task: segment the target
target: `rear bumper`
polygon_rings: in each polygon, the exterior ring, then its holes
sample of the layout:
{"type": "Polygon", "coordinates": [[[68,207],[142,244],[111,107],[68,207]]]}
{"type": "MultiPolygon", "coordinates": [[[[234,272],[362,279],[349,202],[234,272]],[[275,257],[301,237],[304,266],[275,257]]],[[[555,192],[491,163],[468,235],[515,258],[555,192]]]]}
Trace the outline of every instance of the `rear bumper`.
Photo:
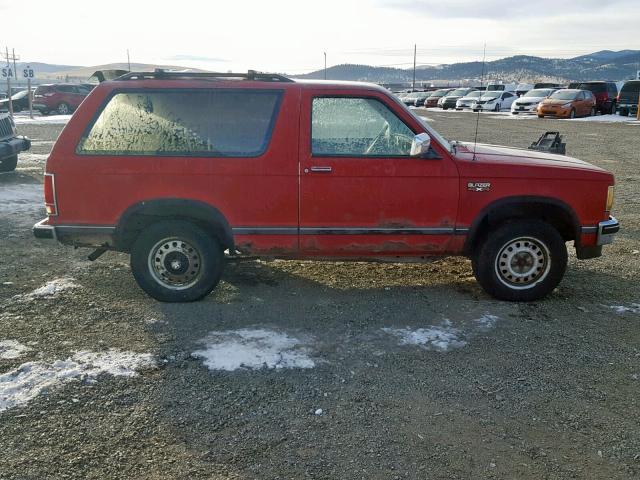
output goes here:
{"type": "Polygon", "coordinates": [[[50,225],[47,217],[33,226],[33,233],[36,238],[44,240],[56,240],[61,243],[74,246],[114,248],[115,244],[115,227],[111,226],[83,225],[50,225]]]}
{"type": "Polygon", "coordinates": [[[29,150],[31,146],[31,141],[26,137],[14,137],[4,141],[0,141],[0,160],[10,157],[14,156],[23,151],[29,150]]]}

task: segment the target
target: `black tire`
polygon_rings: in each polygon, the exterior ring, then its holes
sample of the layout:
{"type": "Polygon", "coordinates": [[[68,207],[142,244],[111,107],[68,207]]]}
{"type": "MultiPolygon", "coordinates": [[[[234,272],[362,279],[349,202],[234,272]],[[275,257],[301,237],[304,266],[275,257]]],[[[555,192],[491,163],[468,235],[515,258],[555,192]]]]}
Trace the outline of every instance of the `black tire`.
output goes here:
{"type": "Polygon", "coordinates": [[[597,115],[597,111],[595,107],[592,107],[590,111],[590,116],[595,116],[597,115]]]}
{"type": "Polygon", "coordinates": [[[622,116],[629,116],[629,110],[626,108],[620,108],[619,115],[622,116]]]}
{"type": "Polygon", "coordinates": [[[0,162],[0,172],[7,172],[15,170],[15,169],[17,165],[18,157],[17,155],[12,155],[14,156],[7,157],[1,161],[0,162]]]}
{"type": "Polygon", "coordinates": [[[494,112],[500,112],[501,109],[501,105],[500,104],[496,104],[494,108],[494,112]]]}
{"type": "Polygon", "coordinates": [[[547,223],[537,220],[517,220],[505,223],[492,230],[478,247],[472,258],[473,271],[482,288],[490,295],[500,300],[513,301],[531,301],[541,299],[553,291],[563,278],[567,263],[567,250],[564,240],[556,229],[547,223]],[[516,272],[517,268],[530,268],[522,272],[516,272]]]}
{"type": "Polygon", "coordinates": [[[576,118],[576,112],[575,108],[572,108],[569,115],[569,118],[572,119],[576,118]]]}
{"type": "Polygon", "coordinates": [[[40,113],[42,116],[46,116],[49,115],[49,111],[47,110],[41,110],[40,113]]]}
{"type": "Polygon", "coordinates": [[[63,102],[62,102],[56,107],[57,112],[61,115],[67,115],[71,113],[71,108],[67,103],[63,102]]]}
{"type": "Polygon", "coordinates": [[[616,102],[612,102],[609,110],[609,114],[613,114],[612,115],[616,113],[616,102]]]}
{"type": "Polygon", "coordinates": [[[138,237],[131,248],[131,264],[132,272],[139,286],[149,295],[157,300],[165,302],[187,302],[199,300],[209,294],[219,282],[224,266],[224,252],[218,241],[194,224],[184,221],[164,221],[152,225],[144,230],[138,237]],[[184,275],[184,279],[178,278],[184,275]]]}

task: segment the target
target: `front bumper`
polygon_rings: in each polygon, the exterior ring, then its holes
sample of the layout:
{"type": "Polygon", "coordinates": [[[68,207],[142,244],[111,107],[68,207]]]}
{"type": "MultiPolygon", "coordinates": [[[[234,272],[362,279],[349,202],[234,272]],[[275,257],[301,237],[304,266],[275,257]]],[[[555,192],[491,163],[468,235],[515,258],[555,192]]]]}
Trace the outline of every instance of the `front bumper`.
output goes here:
{"type": "Polygon", "coordinates": [[[31,141],[26,137],[14,137],[7,140],[0,141],[0,160],[10,157],[14,156],[23,151],[29,150],[31,146],[31,141]]]}
{"type": "Polygon", "coordinates": [[[514,104],[511,109],[511,113],[516,114],[521,114],[519,113],[528,114],[535,114],[539,111],[537,105],[525,106],[514,104]]]}
{"type": "Polygon", "coordinates": [[[610,216],[608,220],[600,222],[598,225],[597,236],[597,245],[600,246],[613,243],[615,234],[619,231],[620,227],[619,223],[615,217],[610,216]]]}

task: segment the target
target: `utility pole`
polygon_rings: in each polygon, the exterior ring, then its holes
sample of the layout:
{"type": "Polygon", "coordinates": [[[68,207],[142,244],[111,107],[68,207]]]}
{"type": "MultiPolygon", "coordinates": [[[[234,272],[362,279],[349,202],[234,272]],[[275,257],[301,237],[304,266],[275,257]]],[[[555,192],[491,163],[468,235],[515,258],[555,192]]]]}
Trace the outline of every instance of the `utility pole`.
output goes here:
{"type": "Polygon", "coordinates": [[[327,77],[327,55],[325,51],[324,53],[324,78],[326,81],[327,77]]]}
{"type": "Polygon", "coordinates": [[[129,49],[127,49],[127,59],[128,67],[128,71],[131,72],[131,67],[130,60],[129,49]]]}
{"type": "Polygon", "coordinates": [[[415,43],[414,46],[414,50],[413,69],[413,74],[412,87],[412,91],[415,91],[416,68],[416,61],[417,47],[415,43]]]}

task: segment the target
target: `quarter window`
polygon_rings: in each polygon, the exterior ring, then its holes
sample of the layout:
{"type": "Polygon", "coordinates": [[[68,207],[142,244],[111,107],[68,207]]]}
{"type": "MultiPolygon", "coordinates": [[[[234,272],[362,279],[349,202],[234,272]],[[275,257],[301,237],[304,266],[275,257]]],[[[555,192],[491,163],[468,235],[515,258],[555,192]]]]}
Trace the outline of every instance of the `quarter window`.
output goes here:
{"type": "Polygon", "coordinates": [[[174,90],[147,92],[125,92],[115,94],[106,105],[86,135],[82,138],[78,148],[79,153],[121,155],[226,156],[258,156],[266,150],[276,118],[281,91],[197,90],[185,90],[174,90]]]}
{"type": "Polygon", "coordinates": [[[380,101],[370,98],[319,97],[313,99],[311,132],[312,154],[318,156],[370,156],[374,157],[409,156],[414,132],[380,101]]]}

